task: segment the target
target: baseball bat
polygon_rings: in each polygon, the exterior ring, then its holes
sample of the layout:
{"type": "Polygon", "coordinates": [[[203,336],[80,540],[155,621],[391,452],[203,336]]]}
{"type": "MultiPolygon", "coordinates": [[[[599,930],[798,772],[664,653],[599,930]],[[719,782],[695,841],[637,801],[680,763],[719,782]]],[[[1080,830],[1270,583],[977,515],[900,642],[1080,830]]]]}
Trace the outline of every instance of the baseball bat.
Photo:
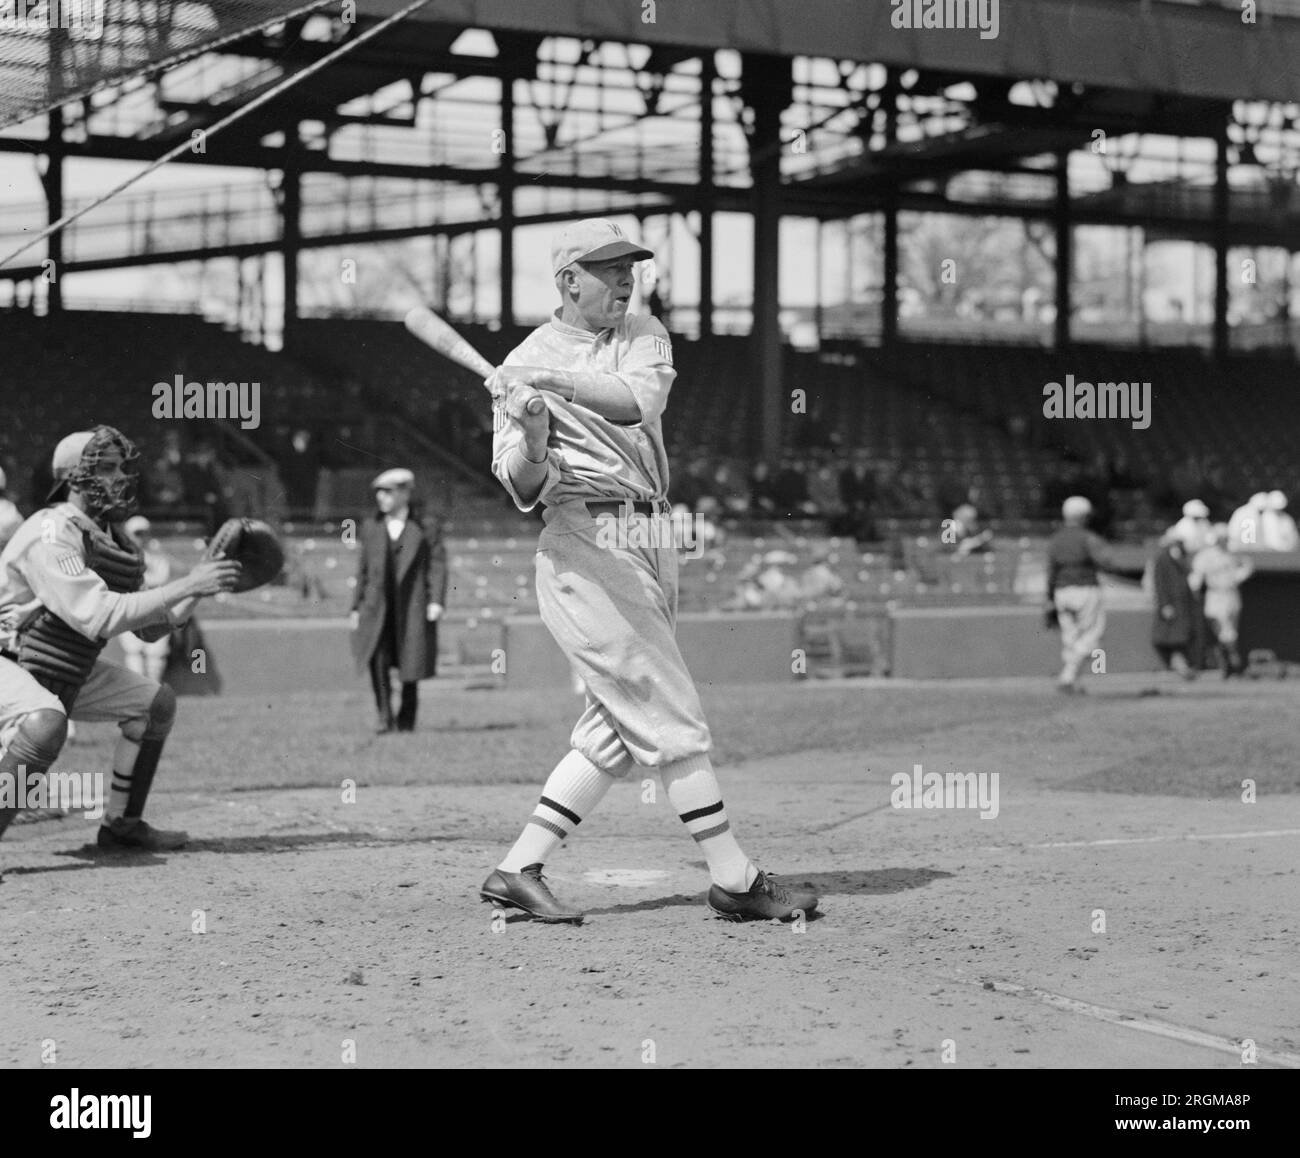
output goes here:
{"type": "MultiPolygon", "coordinates": [[[[483,379],[489,378],[496,368],[447,322],[425,306],[413,307],[405,316],[404,324],[411,334],[432,349],[483,379]]],[[[528,401],[527,412],[531,415],[538,415],[546,408],[543,398],[537,397],[528,401]]]]}

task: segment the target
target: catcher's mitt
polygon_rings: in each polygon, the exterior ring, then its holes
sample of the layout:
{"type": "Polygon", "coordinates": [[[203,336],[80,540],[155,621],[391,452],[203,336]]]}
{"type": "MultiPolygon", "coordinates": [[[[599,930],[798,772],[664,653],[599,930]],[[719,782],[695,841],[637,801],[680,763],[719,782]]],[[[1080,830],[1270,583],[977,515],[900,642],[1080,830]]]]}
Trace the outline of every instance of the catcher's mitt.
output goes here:
{"type": "Polygon", "coordinates": [[[210,541],[204,555],[205,559],[224,558],[240,563],[242,570],[233,590],[238,593],[265,585],[275,579],[284,568],[285,558],[283,548],[272,528],[265,521],[249,518],[230,518],[222,525],[210,541]]]}

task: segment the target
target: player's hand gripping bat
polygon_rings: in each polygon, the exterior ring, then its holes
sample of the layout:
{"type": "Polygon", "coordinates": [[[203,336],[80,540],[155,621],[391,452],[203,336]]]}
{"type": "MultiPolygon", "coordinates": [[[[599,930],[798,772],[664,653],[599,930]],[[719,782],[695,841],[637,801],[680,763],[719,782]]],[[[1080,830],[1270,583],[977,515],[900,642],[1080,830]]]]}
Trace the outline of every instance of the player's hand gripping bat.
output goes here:
{"type": "MultiPolygon", "coordinates": [[[[482,378],[487,380],[497,369],[447,322],[425,306],[413,307],[405,316],[404,324],[412,335],[437,352],[482,378]]],[[[527,413],[535,416],[543,412],[546,405],[542,398],[536,396],[527,403],[527,413]]]]}

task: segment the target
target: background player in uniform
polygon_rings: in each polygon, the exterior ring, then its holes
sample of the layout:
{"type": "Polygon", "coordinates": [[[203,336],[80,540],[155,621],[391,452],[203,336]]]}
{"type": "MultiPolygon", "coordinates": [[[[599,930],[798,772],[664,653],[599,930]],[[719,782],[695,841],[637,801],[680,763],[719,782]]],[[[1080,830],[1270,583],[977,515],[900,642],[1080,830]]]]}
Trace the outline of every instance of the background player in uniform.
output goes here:
{"type": "Polygon", "coordinates": [[[1229,534],[1226,524],[1217,524],[1209,531],[1208,542],[1193,556],[1188,582],[1194,591],[1204,591],[1204,614],[1213,631],[1217,644],[1224,678],[1241,673],[1244,665],[1237,647],[1239,618],[1241,609],[1240,585],[1252,574],[1254,566],[1251,560],[1232,553],[1227,548],[1229,534]]]}
{"type": "MultiPolygon", "coordinates": [[[[154,829],[141,816],[174,715],[176,700],[170,689],[98,657],[108,637],[136,629],[156,638],[187,618],[200,597],[234,587],[240,565],[226,560],[203,560],[186,576],[150,591],[140,591],[145,562],[121,526],[134,505],[138,455],[133,444],[110,426],[70,434],[57,445],[52,464],[56,485],[49,498],[61,500],[26,519],[0,556],[0,622],[11,624],[7,645],[23,672],[0,669],[0,728],[12,733],[1,767],[26,761],[29,776],[46,768],[59,751],[69,714],[79,720],[116,722],[122,732],[113,756],[110,794],[96,843],[105,851],[162,850],[183,846],[186,834],[154,829]]],[[[13,816],[0,814],[0,831],[13,816]]]]}
{"type": "Polygon", "coordinates": [[[697,693],[674,639],[678,561],[674,545],[622,546],[622,542],[660,542],[647,522],[641,538],[610,536],[608,528],[667,514],[668,469],[660,421],[675,373],[668,334],[655,318],[628,314],[635,261],[653,257],[606,220],[586,220],[561,231],[552,242],[553,269],[562,304],[549,322],[535,329],[487,382],[495,396],[494,473],[524,512],[543,502],[545,523],[535,560],[540,615],[586,687],[586,708],[571,734],[571,749],[551,773],[538,804],[519,838],[481,888],[482,898],[551,921],[580,921],[583,914],[556,901],[541,877],[542,864],[619,779],[637,766],[657,768],[671,803],[705,856],[713,883],[707,901],[716,913],[731,919],[789,918],[818,904],[815,894],[783,887],[751,863],[734,838],[709,758],[711,739],[697,693]],[[534,417],[525,407],[540,392],[547,408],[534,417]]]}
{"type": "Polygon", "coordinates": [[[1086,527],[1094,508],[1086,497],[1076,495],[1065,499],[1062,508],[1063,527],[1050,536],[1047,546],[1047,621],[1061,630],[1061,668],[1057,681],[1058,690],[1068,694],[1081,690],[1078,679],[1084,664],[1101,643],[1106,623],[1104,604],[1098,577],[1099,570],[1122,573],[1105,541],[1086,527]]]}

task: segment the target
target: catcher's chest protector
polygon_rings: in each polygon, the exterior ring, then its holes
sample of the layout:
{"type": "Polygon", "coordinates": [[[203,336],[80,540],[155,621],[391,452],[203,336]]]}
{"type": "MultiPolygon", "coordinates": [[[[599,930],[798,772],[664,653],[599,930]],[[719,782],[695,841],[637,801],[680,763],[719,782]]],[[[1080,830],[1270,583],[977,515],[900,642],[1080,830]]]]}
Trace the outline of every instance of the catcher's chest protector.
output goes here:
{"type": "MultiPolygon", "coordinates": [[[[18,663],[42,685],[58,697],[66,710],[70,709],[107,641],[88,638],[46,609],[29,626],[19,641],[18,663]]],[[[133,543],[119,541],[116,536],[83,532],[85,565],[102,578],[112,592],[126,594],[133,593],[142,587],[145,566],[143,555],[133,543]]]]}

